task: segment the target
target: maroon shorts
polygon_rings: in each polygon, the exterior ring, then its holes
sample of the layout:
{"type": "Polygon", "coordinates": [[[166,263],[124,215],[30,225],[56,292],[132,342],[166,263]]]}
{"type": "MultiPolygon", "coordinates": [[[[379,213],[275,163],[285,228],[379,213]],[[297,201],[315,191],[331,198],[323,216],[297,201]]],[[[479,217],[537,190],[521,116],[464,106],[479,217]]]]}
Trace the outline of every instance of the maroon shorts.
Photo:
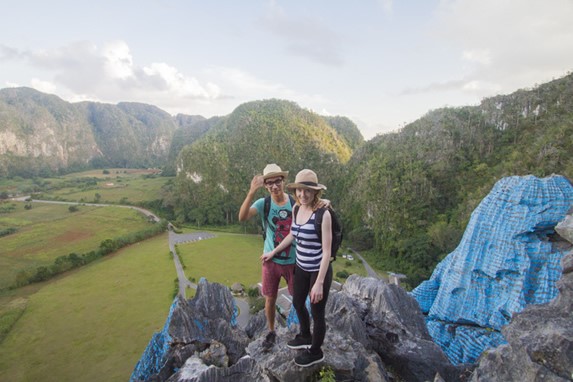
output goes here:
{"type": "Polygon", "coordinates": [[[262,295],[268,297],[277,297],[281,276],[286,280],[289,292],[292,296],[294,292],[293,290],[294,272],[295,264],[283,265],[278,264],[273,261],[267,261],[263,263],[262,270],[262,295]]]}

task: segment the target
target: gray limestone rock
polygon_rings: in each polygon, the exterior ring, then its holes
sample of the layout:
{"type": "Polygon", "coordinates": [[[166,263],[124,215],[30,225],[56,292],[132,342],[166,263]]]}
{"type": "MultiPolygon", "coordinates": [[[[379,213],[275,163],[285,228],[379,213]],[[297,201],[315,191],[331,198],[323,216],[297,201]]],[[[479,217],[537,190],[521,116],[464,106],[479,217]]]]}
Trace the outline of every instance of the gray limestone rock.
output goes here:
{"type": "MultiPolygon", "coordinates": [[[[563,266],[564,272],[562,277],[557,284],[560,292],[559,296],[547,304],[539,305],[529,305],[521,312],[514,315],[510,324],[501,329],[509,344],[484,352],[478,361],[478,366],[472,378],[472,382],[485,381],[510,381],[573,381],[573,318],[572,313],[573,303],[572,299],[573,275],[570,269],[563,266]]],[[[573,260],[573,251],[569,251],[562,260],[562,264],[570,264],[573,260]]]]}
{"type": "Polygon", "coordinates": [[[555,229],[560,236],[566,240],[573,244],[573,215],[569,213],[562,221],[558,223],[555,229]]]}
{"type": "Polygon", "coordinates": [[[186,301],[181,299],[175,304],[166,327],[167,350],[162,354],[161,345],[149,361],[160,360],[161,369],[148,377],[131,378],[135,380],[180,382],[215,381],[279,381],[298,382],[316,378],[321,371],[331,371],[337,380],[368,381],[433,381],[437,374],[448,382],[464,381],[463,369],[451,365],[438,346],[431,341],[424,325],[423,317],[415,300],[401,288],[375,279],[350,276],[341,292],[334,292],[330,295],[326,313],[327,331],[322,349],[325,355],[325,361],[307,368],[295,366],[294,359],[299,351],[289,349],[285,344],[299,332],[297,325],[286,326],[281,324],[276,325],[276,343],[272,349],[265,351],[262,345],[266,332],[266,323],[262,312],[251,319],[246,331],[230,324],[234,308],[230,291],[223,285],[201,281],[194,299],[186,301]]]}

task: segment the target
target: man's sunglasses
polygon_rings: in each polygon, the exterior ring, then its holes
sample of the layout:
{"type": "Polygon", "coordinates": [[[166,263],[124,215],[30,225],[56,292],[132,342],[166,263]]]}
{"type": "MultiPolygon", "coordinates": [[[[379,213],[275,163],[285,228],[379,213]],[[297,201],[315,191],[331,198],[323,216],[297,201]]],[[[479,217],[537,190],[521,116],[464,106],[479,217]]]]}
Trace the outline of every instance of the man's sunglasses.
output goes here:
{"type": "Polygon", "coordinates": [[[268,187],[272,187],[273,185],[280,186],[283,181],[283,179],[278,179],[274,181],[267,181],[263,184],[268,187]]]}

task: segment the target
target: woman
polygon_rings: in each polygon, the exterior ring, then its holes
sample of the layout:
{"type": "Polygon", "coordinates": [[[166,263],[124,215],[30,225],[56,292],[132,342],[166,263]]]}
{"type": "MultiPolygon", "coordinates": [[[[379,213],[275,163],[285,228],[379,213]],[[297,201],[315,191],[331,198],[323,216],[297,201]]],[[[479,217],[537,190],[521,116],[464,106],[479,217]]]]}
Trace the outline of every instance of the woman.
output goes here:
{"type": "Polygon", "coordinates": [[[300,333],[292,340],[287,343],[288,347],[294,349],[304,349],[306,350],[295,358],[295,362],[298,366],[307,367],[325,360],[321,347],[325,337],[326,328],[325,317],[325,309],[332,280],[332,268],[330,264],[332,235],[331,230],[331,216],[328,210],[324,211],[320,235],[315,228],[315,216],[322,191],[327,188],[319,183],[315,172],[306,168],[296,175],[295,182],[287,185],[288,189],[295,190],[295,198],[297,202],[293,215],[293,220],[290,233],[273,251],[265,253],[260,257],[262,261],[268,261],[277,253],[296,240],[296,266],[294,276],[294,284],[293,305],[296,310],[300,324],[300,333]],[[313,330],[311,335],[309,313],[304,303],[310,291],[311,310],[313,321],[313,330]]]}

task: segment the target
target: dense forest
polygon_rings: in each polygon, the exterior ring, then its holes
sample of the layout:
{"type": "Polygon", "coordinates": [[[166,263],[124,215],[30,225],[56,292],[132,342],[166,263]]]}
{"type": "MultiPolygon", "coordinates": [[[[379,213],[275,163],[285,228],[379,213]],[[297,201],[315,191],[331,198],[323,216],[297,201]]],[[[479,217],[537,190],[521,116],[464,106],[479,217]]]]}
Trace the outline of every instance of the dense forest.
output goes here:
{"type": "Polygon", "coordinates": [[[336,198],[352,236],[356,238],[371,238],[372,252],[371,260],[382,269],[390,269],[407,274],[413,287],[429,276],[437,262],[456,247],[472,212],[496,181],[506,176],[532,174],[541,178],[556,173],[573,179],[573,75],[531,89],[521,90],[509,95],[486,99],[478,106],[435,110],[396,133],[379,136],[368,142],[355,152],[350,162],[345,166],[336,198]]]}
{"type": "MultiPolygon", "coordinates": [[[[0,142],[0,176],[38,176],[48,152],[30,159],[7,146],[14,138],[25,137],[26,147],[34,147],[47,133],[40,128],[47,124],[58,141],[90,153],[89,161],[85,162],[72,149],[56,167],[68,171],[79,166],[161,166],[166,174],[178,175],[165,187],[161,200],[153,206],[168,219],[197,226],[237,224],[238,210],[254,174],[259,174],[267,163],[276,163],[290,171],[289,181],[303,168],[313,168],[328,189],[324,197],[330,199],[344,222],[345,243],[362,252],[372,264],[381,269],[407,274],[409,286],[413,287],[430,275],[436,263],[456,247],[472,212],[496,181],[506,176],[531,174],[542,177],[556,173],[573,178],[573,78],[571,74],[554,81],[510,94],[484,99],[480,105],[434,110],[396,132],[378,136],[366,142],[353,122],[345,117],[324,117],[299,107],[296,103],[277,99],[251,102],[239,106],[230,115],[207,119],[200,116],[170,116],[154,106],[128,103],[113,105],[90,103],[69,104],[57,98],[28,89],[0,90],[0,136],[6,141],[0,142]]],[[[259,223],[251,221],[245,225],[245,230],[256,233],[259,223]]]]}
{"type": "MultiPolygon", "coordinates": [[[[251,178],[269,162],[275,162],[291,171],[291,176],[304,167],[314,168],[328,188],[325,197],[331,199],[343,218],[347,243],[365,252],[369,261],[379,268],[406,274],[411,287],[428,278],[437,263],[457,246],[471,213],[497,180],[505,176],[531,174],[542,177],[557,173],[573,178],[573,75],[534,88],[486,99],[479,105],[435,110],[395,133],[380,135],[367,142],[356,138],[357,127],[346,119],[324,119],[289,102],[273,100],[245,104],[235,110],[224,123],[181,151],[177,161],[179,175],[164,203],[173,211],[173,219],[197,224],[233,224],[251,178]]],[[[248,227],[255,231],[256,223],[248,227]]]]}

